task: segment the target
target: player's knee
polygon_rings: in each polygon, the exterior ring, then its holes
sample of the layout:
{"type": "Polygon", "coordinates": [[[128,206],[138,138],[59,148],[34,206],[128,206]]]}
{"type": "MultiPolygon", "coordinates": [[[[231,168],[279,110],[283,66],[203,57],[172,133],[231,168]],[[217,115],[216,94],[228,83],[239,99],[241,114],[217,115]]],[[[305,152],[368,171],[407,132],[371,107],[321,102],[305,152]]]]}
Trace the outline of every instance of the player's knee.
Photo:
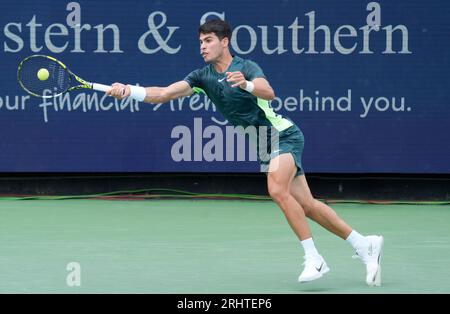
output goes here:
{"type": "Polygon", "coordinates": [[[275,183],[273,184],[269,184],[268,190],[271,197],[276,203],[281,204],[286,202],[290,195],[286,188],[282,185],[275,183]]]}

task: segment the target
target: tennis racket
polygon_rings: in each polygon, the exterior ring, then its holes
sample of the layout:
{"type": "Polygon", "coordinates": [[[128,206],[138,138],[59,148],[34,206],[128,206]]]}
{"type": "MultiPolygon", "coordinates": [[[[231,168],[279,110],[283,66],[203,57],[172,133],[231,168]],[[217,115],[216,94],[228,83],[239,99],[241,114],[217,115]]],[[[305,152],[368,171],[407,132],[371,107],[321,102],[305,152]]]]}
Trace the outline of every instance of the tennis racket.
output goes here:
{"type": "Polygon", "coordinates": [[[96,83],[88,82],[79,77],[70,71],[64,63],[50,56],[42,55],[32,55],[22,60],[18,67],[17,77],[20,85],[26,92],[36,97],[49,98],[55,97],[67,92],[79,89],[88,89],[105,92],[110,88],[110,86],[96,83]]]}

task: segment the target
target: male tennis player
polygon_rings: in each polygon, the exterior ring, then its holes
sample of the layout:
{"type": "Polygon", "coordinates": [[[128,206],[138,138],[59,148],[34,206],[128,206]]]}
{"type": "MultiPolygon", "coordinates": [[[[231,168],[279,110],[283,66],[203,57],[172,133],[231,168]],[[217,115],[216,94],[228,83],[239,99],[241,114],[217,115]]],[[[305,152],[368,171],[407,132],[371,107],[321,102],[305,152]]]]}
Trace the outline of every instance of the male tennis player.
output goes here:
{"type": "Polygon", "coordinates": [[[229,48],[231,37],[231,27],[224,21],[216,19],[205,23],[199,27],[200,53],[207,65],[190,73],[182,80],[165,87],[143,87],[114,83],[107,93],[119,99],[130,97],[149,103],[165,103],[173,99],[194,94],[194,88],[202,88],[232,125],[245,127],[252,126],[268,126],[276,129],[279,137],[279,148],[271,154],[267,179],[269,194],[282,210],[294,232],[300,240],[304,250],[304,269],[298,278],[298,282],[308,282],[319,278],[330,270],[328,265],[316,249],[306,217],[315,221],[333,233],[349,242],[357,252],[356,256],[363,260],[366,265],[367,274],[366,281],[369,286],[381,285],[380,260],[383,244],[383,236],[363,236],[345,222],[327,205],[313,198],[307,183],[301,162],[304,140],[301,130],[290,120],[275,113],[268,103],[274,96],[274,91],[257,63],[231,55],[229,48]]]}

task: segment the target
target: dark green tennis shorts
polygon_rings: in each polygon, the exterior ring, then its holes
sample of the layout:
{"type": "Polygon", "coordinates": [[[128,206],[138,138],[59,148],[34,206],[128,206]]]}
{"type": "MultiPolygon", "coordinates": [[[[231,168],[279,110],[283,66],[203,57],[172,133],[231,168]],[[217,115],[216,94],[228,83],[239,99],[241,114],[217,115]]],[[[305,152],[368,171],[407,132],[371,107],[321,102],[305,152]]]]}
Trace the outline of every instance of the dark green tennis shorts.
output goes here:
{"type": "Polygon", "coordinates": [[[304,146],[304,136],[302,132],[298,126],[294,124],[294,125],[285,130],[276,133],[278,138],[277,140],[268,140],[267,147],[268,147],[267,152],[270,152],[270,158],[265,158],[265,162],[260,159],[261,167],[267,173],[270,160],[275,157],[285,153],[290,153],[293,157],[295,163],[297,167],[296,177],[305,173],[302,166],[302,157],[304,146]]]}

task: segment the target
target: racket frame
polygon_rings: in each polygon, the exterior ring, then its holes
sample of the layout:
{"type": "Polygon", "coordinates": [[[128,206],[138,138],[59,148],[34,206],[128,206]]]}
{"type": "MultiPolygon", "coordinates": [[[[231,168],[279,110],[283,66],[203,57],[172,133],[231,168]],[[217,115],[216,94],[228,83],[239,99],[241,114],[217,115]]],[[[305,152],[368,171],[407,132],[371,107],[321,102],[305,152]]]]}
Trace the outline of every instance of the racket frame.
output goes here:
{"type": "Polygon", "coordinates": [[[46,55],[35,54],[27,57],[20,62],[18,67],[17,76],[18,81],[20,85],[25,91],[34,96],[42,98],[51,98],[56,97],[64,93],[80,89],[88,89],[106,92],[110,87],[110,86],[102,84],[97,83],[89,82],[74,74],[65,64],[53,57],[46,55]],[[30,59],[37,57],[41,57],[46,58],[55,62],[59,65],[69,74],[70,82],[72,82],[72,77],[81,84],[75,86],[71,86],[65,90],[57,94],[45,95],[36,94],[28,89],[24,85],[21,80],[20,77],[21,70],[23,63],[30,59]]]}

